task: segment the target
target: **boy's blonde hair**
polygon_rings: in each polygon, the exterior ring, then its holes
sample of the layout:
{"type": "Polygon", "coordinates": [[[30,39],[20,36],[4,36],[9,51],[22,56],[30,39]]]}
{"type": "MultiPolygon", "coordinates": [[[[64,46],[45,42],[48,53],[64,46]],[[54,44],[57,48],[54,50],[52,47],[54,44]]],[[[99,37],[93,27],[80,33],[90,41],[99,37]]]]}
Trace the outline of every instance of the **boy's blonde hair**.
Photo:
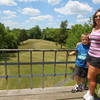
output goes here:
{"type": "Polygon", "coordinates": [[[81,39],[83,37],[87,37],[88,38],[89,37],[89,33],[82,33],[81,35],[81,39]]]}

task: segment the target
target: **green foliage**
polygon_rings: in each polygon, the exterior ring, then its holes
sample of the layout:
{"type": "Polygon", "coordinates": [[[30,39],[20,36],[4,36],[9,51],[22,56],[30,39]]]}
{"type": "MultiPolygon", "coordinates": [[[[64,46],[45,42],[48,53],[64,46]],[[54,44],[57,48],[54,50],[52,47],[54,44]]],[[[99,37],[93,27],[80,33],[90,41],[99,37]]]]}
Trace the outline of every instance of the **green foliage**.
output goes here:
{"type": "Polygon", "coordinates": [[[13,49],[17,49],[18,47],[17,40],[16,42],[16,38],[12,33],[11,35],[10,33],[6,35],[6,41],[5,39],[7,48],[13,49]]]}
{"type": "Polygon", "coordinates": [[[61,20],[60,28],[48,28],[48,27],[42,30],[41,30],[39,26],[37,25],[28,30],[24,29],[14,29],[10,30],[9,27],[5,27],[4,25],[0,23],[0,48],[5,49],[3,48],[7,49],[11,49],[14,48],[16,49],[20,43],[24,43],[22,42],[28,39],[41,39],[46,40],[53,41],[57,44],[56,45],[60,44],[61,46],[61,48],[66,45],[67,48],[71,49],[75,48],[76,44],[76,43],[80,41],[80,37],[82,33],[90,33],[92,29],[92,24],[91,17],[89,21],[90,22],[83,24],[85,25],[77,24],[74,25],[70,28],[72,29],[67,29],[68,22],[66,21],[68,20],[62,21],[61,20]]]}
{"type": "Polygon", "coordinates": [[[60,33],[59,31],[57,38],[57,42],[61,45],[61,49],[62,47],[66,42],[67,35],[67,31],[65,30],[67,30],[67,26],[68,24],[67,20],[63,21],[62,21],[60,25],[60,33]]]}
{"type": "Polygon", "coordinates": [[[24,41],[28,39],[28,37],[27,33],[25,29],[22,29],[20,32],[19,36],[19,40],[20,42],[24,41]]]}
{"type": "Polygon", "coordinates": [[[0,23],[0,35],[1,35],[4,34],[2,35],[6,34],[5,27],[4,25],[0,23]]]}
{"type": "Polygon", "coordinates": [[[6,49],[11,48],[9,49],[14,49],[18,48],[17,42],[15,36],[10,32],[9,28],[5,28],[3,24],[0,24],[0,40],[1,46],[0,44],[0,49],[6,49]]]}
{"type": "Polygon", "coordinates": [[[84,31],[88,33],[90,33],[92,29],[92,24],[84,24],[84,31]]]}
{"type": "Polygon", "coordinates": [[[69,49],[74,49],[75,48],[77,43],[80,42],[80,38],[82,33],[90,33],[92,29],[92,26],[87,24],[81,25],[82,24],[77,24],[73,26],[72,27],[68,32],[68,38],[66,40],[66,47],[69,49]]]}
{"type": "Polygon", "coordinates": [[[7,48],[6,41],[6,40],[7,36],[6,38],[7,33],[5,29],[5,26],[4,25],[0,23],[0,49],[7,48]]]}
{"type": "Polygon", "coordinates": [[[40,39],[41,37],[41,30],[39,26],[38,25],[32,28],[28,31],[29,38],[34,39],[40,39]]]}
{"type": "Polygon", "coordinates": [[[43,29],[42,35],[42,39],[51,41],[55,41],[56,42],[58,32],[59,34],[59,29],[55,28],[45,28],[47,29],[43,29]]]}
{"type": "Polygon", "coordinates": [[[67,24],[68,24],[67,20],[63,21],[62,21],[60,25],[60,28],[56,29],[58,28],[48,28],[48,26],[45,30],[44,28],[42,34],[42,39],[56,42],[56,44],[60,44],[61,45],[61,49],[64,44],[65,46],[67,35],[67,24]]]}

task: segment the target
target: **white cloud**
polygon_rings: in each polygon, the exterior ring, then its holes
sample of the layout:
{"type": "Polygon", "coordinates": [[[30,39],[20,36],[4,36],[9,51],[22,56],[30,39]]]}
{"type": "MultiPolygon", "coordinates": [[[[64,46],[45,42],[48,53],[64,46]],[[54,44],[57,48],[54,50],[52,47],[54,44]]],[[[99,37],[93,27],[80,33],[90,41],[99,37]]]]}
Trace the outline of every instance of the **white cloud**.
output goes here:
{"type": "Polygon", "coordinates": [[[5,26],[11,28],[9,29],[17,28],[24,29],[24,28],[29,26],[25,26],[25,23],[16,22],[11,20],[3,20],[2,22],[5,26]]]}
{"type": "Polygon", "coordinates": [[[48,0],[17,0],[20,2],[27,2],[25,3],[30,2],[48,2],[48,0]]]}
{"type": "Polygon", "coordinates": [[[57,16],[59,21],[59,17],[60,19],[65,17],[66,16],[58,15],[57,16]]]}
{"type": "Polygon", "coordinates": [[[76,19],[76,22],[80,24],[83,24],[88,22],[89,20],[89,18],[84,17],[86,16],[78,15],[76,19]]]}
{"type": "Polygon", "coordinates": [[[54,10],[59,13],[66,15],[73,14],[87,14],[87,13],[92,11],[92,6],[91,8],[88,4],[82,3],[81,3],[78,1],[73,1],[71,0],[67,2],[67,3],[64,7],[60,8],[55,8],[54,10]]]}
{"type": "Polygon", "coordinates": [[[29,20],[29,22],[35,22],[47,20],[48,21],[52,21],[53,17],[50,15],[43,15],[45,16],[41,16],[31,17],[29,20]]]}
{"type": "Polygon", "coordinates": [[[26,8],[22,9],[22,14],[28,15],[32,15],[32,16],[40,14],[40,11],[37,9],[29,8],[26,8]]]}
{"type": "Polygon", "coordinates": [[[36,1],[38,0],[18,0],[21,2],[31,2],[36,1]]]}
{"type": "Polygon", "coordinates": [[[48,0],[48,4],[49,3],[53,5],[59,4],[61,0],[48,0]]]}
{"type": "Polygon", "coordinates": [[[0,0],[0,5],[12,6],[16,6],[17,4],[17,3],[13,1],[15,0],[0,0]]]}
{"type": "Polygon", "coordinates": [[[3,13],[3,14],[7,16],[5,18],[9,19],[8,18],[16,17],[16,12],[15,12],[8,10],[4,10],[3,13]]]}
{"type": "Polygon", "coordinates": [[[70,28],[75,24],[73,23],[68,23],[68,27],[66,28],[70,28]]]}
{"type": "Polygon", "coordinates": [[[100,4],[100,0],[93,0],[93,3],[98,4],[100,4]]]}
{"type": "Polygon", "coordinates": [[[2,23],[6,26],[7,26],[11,28],[15,28],[17,24],[18,25],[19,24],[11,20],[5,20],[7,21],[2,21],[2,23]]]}

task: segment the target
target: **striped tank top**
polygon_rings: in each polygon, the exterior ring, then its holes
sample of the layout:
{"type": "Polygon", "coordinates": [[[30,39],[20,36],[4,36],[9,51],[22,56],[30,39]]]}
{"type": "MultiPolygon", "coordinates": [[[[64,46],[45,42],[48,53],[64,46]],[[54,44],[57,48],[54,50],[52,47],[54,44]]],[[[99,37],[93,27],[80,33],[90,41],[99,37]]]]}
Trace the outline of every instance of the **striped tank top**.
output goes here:
{"type": "Polygon", "coordinates": [[[90,36],[89,34],[90,44],[91,42],[90,47],[88,53],[90,56],[97,57],[99,58],[100,56],[100,30],[96,32],[91,32],[90,36]]]}

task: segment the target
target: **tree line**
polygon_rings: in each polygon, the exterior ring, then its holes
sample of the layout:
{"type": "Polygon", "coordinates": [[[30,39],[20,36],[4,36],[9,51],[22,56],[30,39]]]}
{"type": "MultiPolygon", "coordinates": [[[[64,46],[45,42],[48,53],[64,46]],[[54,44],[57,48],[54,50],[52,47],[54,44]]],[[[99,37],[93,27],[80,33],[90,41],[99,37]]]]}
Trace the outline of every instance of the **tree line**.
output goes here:
{"type": "Polygon", "coordinates": [[[91,20],[84,24],[85,25],[77,24],[73,25],[70,29],[66,28],[68,27],[68,22],[66,19],[65,21],[61,21],[59,28],[50,28],[46,27],[45,29],[41,29],[38,25],[35,26],[30,29],[26,30],[27,29],[21,29],[17,28],[13,29],[9,29],[9,27],[5,27],[4,24],[0,23],[0,49],[17,49],[20,44],[24,41],[28,39],[41,39],[50,41],[54,41],[56,44],[56,45],[60,44],[62,49],[62,46],[66,46],[66,48],[71,49],[75,48],[76,44],[76,43],[80,41],[80,37],[82,33],[90,33],[92,29],[92,27],[91,20]]]}

